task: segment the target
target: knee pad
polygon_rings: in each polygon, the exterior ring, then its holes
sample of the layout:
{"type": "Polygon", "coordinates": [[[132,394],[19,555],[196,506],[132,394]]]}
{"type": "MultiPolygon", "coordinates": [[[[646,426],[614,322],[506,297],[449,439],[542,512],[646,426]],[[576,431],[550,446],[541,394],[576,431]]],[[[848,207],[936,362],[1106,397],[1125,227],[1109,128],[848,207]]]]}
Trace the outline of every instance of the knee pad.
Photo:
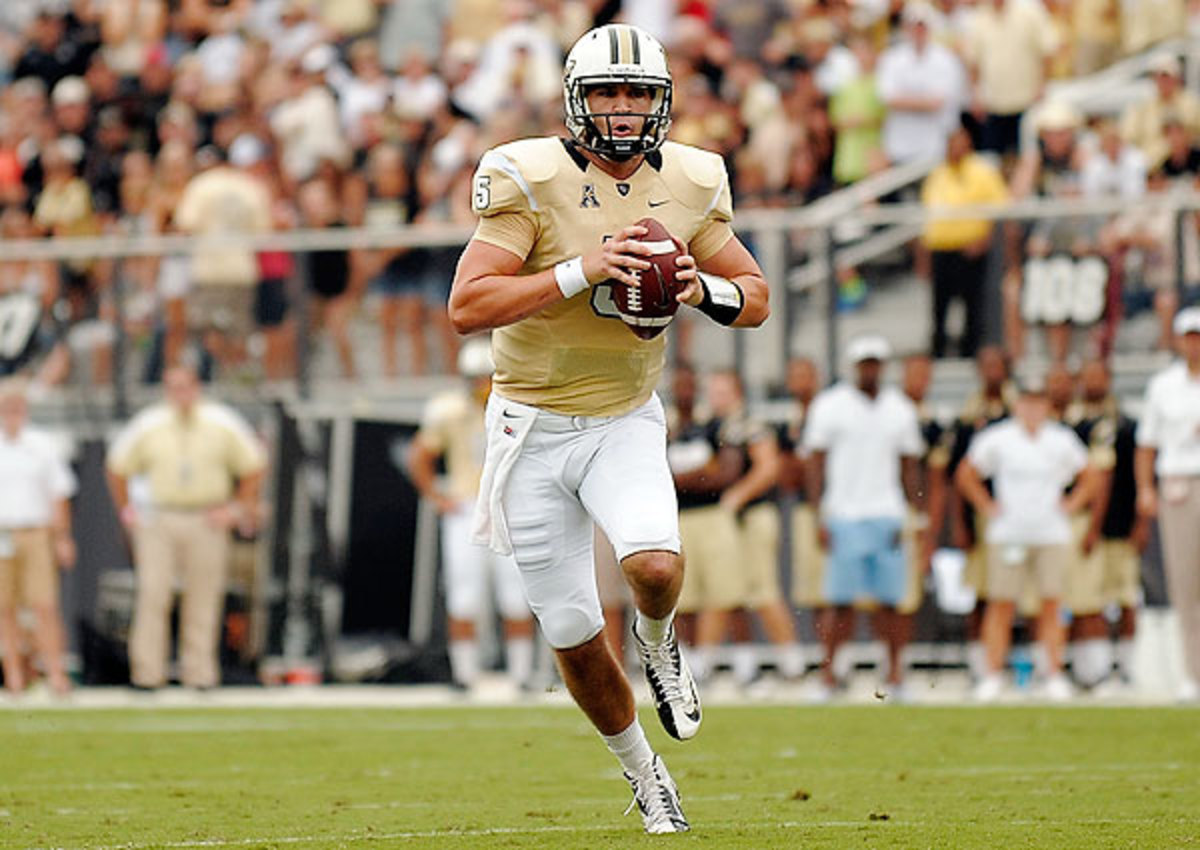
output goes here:
{"type": "Polygon", "coordinates": [[[555,649],[560,650],[570,649],[582,645],[596,636],[604,627],[603,615],[598,606],[593,607],[574,602],[566,602],[547,606],[538,612],[539,623],[548,643],[555,649]]]}

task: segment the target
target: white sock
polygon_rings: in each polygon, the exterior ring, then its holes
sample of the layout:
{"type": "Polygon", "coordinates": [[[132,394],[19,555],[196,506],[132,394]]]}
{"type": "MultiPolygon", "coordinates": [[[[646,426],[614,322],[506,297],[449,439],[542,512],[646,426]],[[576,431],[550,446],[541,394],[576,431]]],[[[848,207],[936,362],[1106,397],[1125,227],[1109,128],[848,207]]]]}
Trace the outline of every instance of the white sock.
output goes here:
{"type": "Polygon", "coordinates": [[[974,680],[981,680],[991,672],[988,667],[986,651],[982,643],[978,641],[970,641],[966,647],[966,660],[969,673],[974,680]]]}
{"type": "Polygon", "coordinates": [[[1077,681],[1086,687],[1093,687],[1109,675],[1112,665],[1112,656],[1111,643],[1105,638],[1090,638],[1073,644],[1073,669],[1077,681]]]}
{"type": "Polygon", "coordinates": [[[674,609],[666,617],[659,619],[651,618],[639,610],[636,615],[635,626],[636,633],[646,645],[660,645],[668,638],[674,617],[674,609]]]}
{"type": "Polygon", "coordinates": [[[831,663],[831,667],[835,680],[839,682],[846,682],[853,675],[855,664],[855,660],[851,653],[849,644],[844,644],[838,648],[833,657],[831,663]]]}
{"type": "Polygon", "coordinates": [[[601,736],[609,749],[617,758],[625,771],[635,775],[648,771],[653,761],[654,755],[638,719],[635,717],[631,725],[618,734],[610,736],[601,736]]]}
{"type": "Polygon", "coordinates": [[[528,637],[508,638],[505,642],[506,665],[508,674],[511,680],[519,685],[527,684],[532,676],[534,646],[532,639],[528,637]]]}
{"type": "Polygon", "coordinates": [[[803,649],[797,642],[778,646],[776,652],[776,663],[780,674],[785,678],[794,679],[801,677],[806,670],[807,666],[803,649]]]}
{"type": "Polygon", "coordinates": [[[1116,665],[1119,672],[1125,677],[1129,679],[1133,678],[1134,641],[1130,638],[1122,638],[1117,640],[1115,652],[1116,654],[1116,665]]]}
{"type": "Polygon", "coordinates": [[[474,685],[479,676],[479,655],[477,642],[473,640],[454,640],[449,643],[448,651],[453,679],[460,684],[467,686],[474,685]]]}
{"type": "Polygon", "coordinates": [[[739,683],[748,683],[755,679],[759,671],[759,661],[757,649],[757,645],[748,643],[739,643],[734,645],[732,662],[734,679],[739,683]]]}
{"type": "Polygon", "coordinates": [[[711,675],[713,666],[713,653],[710,647],[695,646],[690,648],[686,651],[688,664],[694,678],[701,681],[705,680],[711,675]]]}

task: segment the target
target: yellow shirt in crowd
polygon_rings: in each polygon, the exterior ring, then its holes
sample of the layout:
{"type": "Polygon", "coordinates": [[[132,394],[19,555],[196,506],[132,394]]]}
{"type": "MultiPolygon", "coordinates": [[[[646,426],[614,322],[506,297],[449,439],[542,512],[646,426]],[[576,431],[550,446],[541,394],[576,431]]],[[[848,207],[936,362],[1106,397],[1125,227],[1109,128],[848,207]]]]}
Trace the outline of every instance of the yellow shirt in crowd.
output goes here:
{"type": "MultiPolygon", "coordinates": [[[[987,159],[972,153],[963,158],[957,165],[946,162],[934,169],[926,179],[922,191],[922,202],[929,207],[949,207],[1005,202],[1010,195],[999,171],[987,159]]],[[[960,250],[988,236],[993,225],[988,220],[976,219],[931,220],[926,226],[923,241],[928,248],[937,251],[951,251],[960,250]]]]}

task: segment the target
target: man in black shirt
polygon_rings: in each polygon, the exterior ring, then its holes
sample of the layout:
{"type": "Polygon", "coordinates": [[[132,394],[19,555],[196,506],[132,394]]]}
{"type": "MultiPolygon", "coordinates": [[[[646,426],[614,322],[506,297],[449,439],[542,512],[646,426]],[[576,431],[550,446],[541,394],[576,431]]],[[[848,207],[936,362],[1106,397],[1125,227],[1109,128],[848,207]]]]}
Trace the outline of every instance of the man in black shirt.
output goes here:
{"type": "Polygon", "coordinates": [[[921,435],[926,448],[918,463],[918,511],[910,513],[905,527],[906,549],[909,555],[909,589],[896,610],[903,618],[900,623],[906,634],[905,644],[911,643],[912,619],[923,601],[923,585],[944,524],[946,497],[946,471],[952,447],[953,431],[942,425],[926,398],[932,378],[933,359],[928,355],[918,354],[905,358],[902,382],[903,391],[916,407],[921,435]]]}
{"type": "MultiPolygon", "coordinates": [[[[795,638],[794,622],[779,589],[779,517],[774,495],[779,472],[778,444],[773,430],[747,414],[737,373],[721,371],[709,376],[707,398],[714,417],[706,423],[677,424],[672,433],[667,453],[675,478],[680,507],[680,528],[687,565],[678,610],[697,612],[694,672],[699,678],[711,673],[714,651],[729,631],[730,614],[739,608],[756,613],[768,639],[777,649],[776,666],[786,678],[796,678],[804,671],[804,659],[795,638]]],[[[735,649],[734,672],[740,682],[747,683],[758,675],[758,658],[752,647],[742,644],[735,649]]]]}
{"type": "Polygon", "coordinates": [[[47,91],[51,90],[60,79],[72,75],[82,75],[86,70],[89,57],[95,45],[85,44],[68,32],[64,18],[44,9],[37,16],[30,30],[28,47],[17,61],[13,71],[13,78],[37,77],[45,83],[47,91]]]}
{"type": "Polygon", "coordinates": [[[1136,422],[1122,413],[1110,393],[1111,375],[1103,360],[1088,361],[1080,372],[1082,399],[1072,425],[1089,448],[1093,463],[1103,476],[1080,549],[1090,568],[1083,574],[1091,578],[1086,586],[1071,589],[1081,600],[1080,610],[1075,612],[1070,634],[1073,645],[1073,671],[1080,684],[1091,687],[1103,681],[1113,669],[1113,656],[1105,610],[1115,605],[1120,611],[1116,629],[1116,659],[1117,683],[1130,684],[1137,607],[1140,600],[1140,554],[1148,542],[1149,522],[1137,513],[1134,468],[1136,422]]]}
{"type": "MultiPolygon", "coordinates": [[[[978,391],[968,398],[954,426],[946,472],[947,480],[953,480],[959,463],[964,459],[973,436],[987,426],[1008,417],[1015,399],[1015,392],[1009,380],[1009,363],[1002,349],[997,346],[986,346],[979,351],[976,361],[980,385],[978,391]]],[[[987,547],[984,542],[986,520],[975,512],[953,486],[947,489],[946,515],[950,530],[952,545],[966,553],[967,562],[964,580],[976,592],[976,609],[967,617],[967,662],[972,677],[979,679],[986,673],[986,666],[981,638],[982,617],[986,604],[987,584],[987,547]]]]}
{"type": "Polygon", "coordinates": [[[779,428],[780,460],[780,490],[792,499],[791,522],[791,599],[796,606],[812,610],[815,619],[827,604],[823,590],[825,557],[817,538],[816,513],[807,499],[806,480],[807,457],[803,447],[803,433],[811,403],[821,388],[821,375],[816,365],[810,358],[795,358],[787,364],[786,382],[792,405],[787,421],[779,428]]]}

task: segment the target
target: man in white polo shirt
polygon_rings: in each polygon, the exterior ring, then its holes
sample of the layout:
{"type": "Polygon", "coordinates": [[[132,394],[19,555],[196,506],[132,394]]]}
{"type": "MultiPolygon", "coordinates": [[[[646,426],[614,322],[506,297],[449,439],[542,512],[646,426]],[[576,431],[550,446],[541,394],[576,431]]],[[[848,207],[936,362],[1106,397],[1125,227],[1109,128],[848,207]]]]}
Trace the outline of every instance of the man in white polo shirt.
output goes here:
{"type": "Polygon", "coordinates": [[[1058,605],[1063,595],[1072,538],[1069,517],[1091,502],[1092,484],[1086,447],[1069,427],[1049,419],[1050,406],[1043,377],[1034,377],[1023,382],[1013,416],[988,427],[975,436],[955,476],[958,489],[988,521],[986,536],[988,547],[988,601],[983,624],[983,641],[987,656],[987,673],[976,687],[975,697],[983,702],[997,698],[1003,688],[1002,672],[1008,652],[1016,603],[1028,582],[1036,585],[1041,600],[1036,634],[1045,651],[1045,697],[1057,701],[1069,699],[1073,691],[1061,670],[1065,635],[1058,605]],[[990,494],[982,482],[991,477],[995,495],[990,494]],[[1079,477],[1079,483],[1067,496],[1064,491],[1079,477]]]}
{"type": "Polygon", "coordinates": [[[72,567],[76,556],[71,531],[69,498],[75,493],[76,479],[49,437],[28,426],[28,408],[23,383],[11,378],[0,383],[0,648],[3,652],[4,685],[12,693],[20,693],[26,685],[17,608],[25,604],[36,615],[35,638],[50,688],[60,696],[70,690],[63,663],[62,626],[59,608],[58,567],[72,567]]]}
{"type": "Polygon", "coordinates": [[[1150,382],[1136,436],[1138,447],[1135,459],[1139,514],[1148,517],[1158,515],[1169,595],[1179,619],[1187,675],[1177,694],[1182,701],[1200,700],[1200,306],[1180,310],[1173,323],[1177,349],[1182,359],[1156,375],[1150,382]]]}
{"type": "Polygon", "coordinates": [[[887,645],[889,656],[888,685],[895,697],[903,698],[900,656],[906,631],[895,609],[906,593],[908,563],[902,546],[902,529],[907,512],[906,501],[917,503],[917,463],[923,449],[915,406],[898,388],[881,386],[882,369],[892,350],[885,338],[871,334],[852,340],[847,351],[855,373],[854,381],[841,381],[818,395],[812,404],[803,439],[810,458],[808,485],[810,503],[820,505],[819,532],[822,547],[829,551],[825,592],[829,605],[818,624],[825,650],[822,697],[830,695],[838,684],[833,669],[834,654],[852,635],[854,620],[853,604],[865,601],[878,604],[874,628],[887,645]]]}

